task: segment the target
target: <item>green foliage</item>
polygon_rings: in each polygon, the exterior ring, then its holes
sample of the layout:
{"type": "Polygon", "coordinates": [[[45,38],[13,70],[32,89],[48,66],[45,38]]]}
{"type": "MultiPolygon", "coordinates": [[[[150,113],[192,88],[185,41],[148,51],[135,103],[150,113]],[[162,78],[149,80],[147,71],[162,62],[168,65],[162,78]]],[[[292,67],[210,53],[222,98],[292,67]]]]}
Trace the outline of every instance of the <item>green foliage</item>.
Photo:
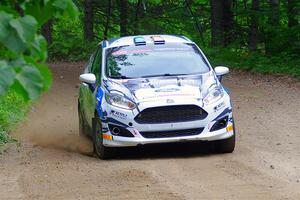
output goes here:
{"type": "Polygon", "coordinates": [[[41,1],[30,1],[27,3],[21,4],[24,9],[26,14],[32,15],[35,19],[37,19],[39,24],[42,25],[46,23],[49,20],[54,17],[58,18],[62,16],[67,14],[73,18],[77,17],[78,11],[77,7],[75,5],[72,1],[73,0],[45,0],[41,1]]]}
{"type": "Polygon", "coordinates": [[[82,27],[83,27],[82,21],[79,19],[74,20],[70,20],[66,17],[62,17],[54,23],[53,28],[53,33],[52,35],[53,39],[53,43],[49,47],[49,55],[51,59],[63,60],[68,61],[74,61],[87,60],[96,46],[98,42],[95,40],[90,42],[83,39],[84,35],[82,27]]]}
{"type": "Polygon", "coordinates": [[[16,18],[11,14],[1,11],[0,14],[0,29],[1,27],[0,42],[7,48],[12,52],[16,53],[21,53],[25,51],[33,41],[35,36],[35,32],[37,31],[37,23],[36,21],[33,17],[26,15],[23,17],[16,17],[16,18]]]}
{"type": "MultiPolygon", "coordinates": [[[[280,2],[280,18],[278,26],[270,23],[270,17],[274,13],[268,1],[260,1],[260,9],[256,10],[252,10],[252,1],[232,1],[231,11],[234,17],[232,28],[228,34],[233,36],[227,45],[219,48],[211,48],[211,6],[209,0],[177,1],[165,0],[167,1],[155,0],[144,1],[134,0],[127,1],[127,22],[126,27],[128,35],[149,34],[172,34],[185,35],[197,43],[207,53],[213,64],[226,65],[237,68],[263,73],[272,73],[289,74],[295,77],[300,77],[300,53],[300,24],[289,28],[288,23],[288,17],[287,2],[280,2]],[[251,18],[255,18],[258,26],[257,33],[257,51],[252,52],[248,49],[251,23],[251,18]]],[[[84,40],[84,7],[83,0],[76,0],[80,11],[80,18],[72,21],[62,18],[54,22],[53,29],[53,43],[50,47],[49,54],[51,58],[74,61],[79,60],[86,60],[90,54],[95,48],[97,43],[101,41],[105,29],[108,28],[108,38],[119,37],[120,33],[120,15],[119,1],[111,0],[112,4],[110,15],[108,9],[108,1],[93,1],[93,17],[92,21],[94,29],[95,36],[92,42],[84,40]],[[107,16],[109,19],[108,27],[106,27],[107,16]]],[[[295,8],[299,10],[300,6],[298,2],[295,8]]],[[[295,17],[300,20],[299,12],[295,17]]]]}
{"type": "Polygon", "coordinates": [[[68,15],[72,17],[77,17],[77,9],[72,0],[29,0],[23,1],[17,5],[23,10],[19,13],[14,10],[15,6],[15,2],[5,1],[0,6],[0,91],[0,147],[6,143],[14,141],[8,134],[18,122],[24,118],[29,106],[29,100],[37,99],[42,92],[50,88],[52,81],[52,76],[50,71],[45,63],[47,58],[47,43],[45,39],[39,32],[39,30],[43,24],[53,17],[60,17],[68,15]],[[19,14],[24,12],[25,15],[19,14]]]}
{"type": "Polygon", "coordinates": [[[1,65],[0,72],[0,94],[1,94],[5,93],[12,84],[14,80],[15,75],[15,71],[9,66],[7,64],[5,61],[0,61],[0,67],[1,65]]]}
{"type": "Polygon", "coordinates": [[[0,154],[1,152],[1,148],[3,145],[12,141],[12,138],[4,131],[0,129],[0,154]]]}
{"type": "Polygon", "coordinates": [[[38,69],[32,66],[28,66],[24,65],[23,67],[19,66],[15,68],[17,72],[17,76],[15,78],[15,82],[12,87],[16,91],[22,94],[27,99],[36,99],[43,90],[44,88],[49,87],[43,83],[45,83],[42,76],[38,69]]]}
{"type": "Polygon", "coordinates": [[[223,65],[228,66],[234,68],[265,74],[288,74],[292,76],[300,79],[300,58],[296,58],[289,54],[283,53],[277,56],[267,56],[261,53],[252,53],[245,50],[244,51],[231,48],[223,49],[225,48],[205,48],[204,51],[213,66],[223,65]]]}
{"type": "Polygon", "coordinates": [[[8,135],[9,132],[12,131],[15,126],[18,122],[24,118],[29,109],[29,103],[25,101],[23,97],[19,94],[12,90],[11,90],[5,95],[0,97],[0,147],[6,143],[14,141],[11,136],[8,135]]]}
{"type": "Polygon", "coordinates": [[[22,16],[12,9],[15,6],[13,2],[6,2],[5,6],[0,6],[0,73],[0,96],[5,94],[8,90],[10,88],[23,96],[27,100],[38,98],[41,93],[49,88],[51,84],[51,74],[45,63],[47,56],[47,44],[43,36],[38,33],[38,31],[42,24],[54,17],[59,17],[64,16],[67,14],[72,17],[76,17],[77,13],[77,9],[74,3],[70,0],[31,0],[20,3],[19,5],[23,10],[26,15],[22,16]]]}

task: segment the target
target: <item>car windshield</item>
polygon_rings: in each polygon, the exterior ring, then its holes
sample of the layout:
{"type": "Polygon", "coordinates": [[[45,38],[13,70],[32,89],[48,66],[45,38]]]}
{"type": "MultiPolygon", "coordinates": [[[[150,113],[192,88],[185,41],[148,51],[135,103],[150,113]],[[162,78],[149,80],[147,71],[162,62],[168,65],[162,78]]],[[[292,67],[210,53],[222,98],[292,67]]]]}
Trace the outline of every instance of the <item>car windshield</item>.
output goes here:
{"type": "Polygon", "coordinates": [[[200,74],[208,72],[209,68],[207,63],[198,49],[194,44],[174,44],[162,45],[146,44],[148,45],[134,46],[126,46],[116,47],[108,49],[106,58],[106,75],[111,78],[134,78],[147,77],[162,76],[183,75],[200,74]]]}

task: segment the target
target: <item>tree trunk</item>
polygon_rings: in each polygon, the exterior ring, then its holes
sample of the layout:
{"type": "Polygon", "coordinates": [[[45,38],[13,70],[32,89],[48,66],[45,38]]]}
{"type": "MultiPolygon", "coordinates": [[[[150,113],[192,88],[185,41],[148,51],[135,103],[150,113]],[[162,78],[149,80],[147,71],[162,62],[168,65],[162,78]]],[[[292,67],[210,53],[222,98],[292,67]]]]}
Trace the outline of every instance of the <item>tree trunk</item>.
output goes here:
{"type": "Polygon", "coordinates": [[[142,0],[138,0],[137,5],[136,3],[135,13],[135,17],[134,28],[133,26],[134,33],[135,35],[139,34],[140,30],[139,32],[139,15],[140,9],[142,2],[142,0]]]}
{"type": "Polygon", "coordinates": [[[249,38],[249,48],[251,51],[255,51],[257,50],[258,36],[258,18],[259,4],[259,0],[252,0],[251,17],[250,31],[249,38]]]}
{"type": "Polygon", "coordinates": [[[232,10],[232,0],[223,0],[222,3],[223,3],[222,8],[223,6],[223,17],[222,15],[223,24],[224,38],[223,45],[226,46],[232,42],[234,33],[233,13],[232,10]]]}
{"type": "Polygon", "coordinates": [[[108,0],[108,6],[107,15],[105,27],[104,34],[104,40],[106,40],[108,35],[109,25],[111,15],[112,5],[112,0],[108,0]]]}
{"type": "Polygon", "coordinates": [[[270,54],[269,55],[277,53],[281,50],[279,49],[278,48],[276,38],[278,35],[280,30],[279,29],[280,20],[279,9],[279,0],[269,0],[269,4],[270,8],[268,22],[269,20],[270,28],[266,31],[265,36],[265,48],[266,54],[270,54]]]}
{"type": "Polygon", "coordinates": [[[43,26],[42,24],[41,31],[42,35],[44,36],[48,44],[48,45],[52,43],[52,26],[53,22],[52,20],[48,20],[43,26]]]}
{"type": "Polygon", "coordinates": [[[124,36],[127,35],[127,0],[120,0],[120,6],[119,4],[120,8],[120,36],[124,36]]]}
{"type": "Polygon", "coordinates": [[[298,21],[297,21],[296,17],[298,13],[297,12],[297,7],[296,9],[297,1],[295,0],[287,0],[288,4],[288,25],[289,27],[293,27],[298,25],[298,21]]]}
{"type": "Polygon", "coordinates": [[[25,16],[24,15],[24,11],[21,7],[20,3],[15,3],[15,8],[17,12],[18,12],[21,17],[25,16]]]}
{"type": "Polygon", "coordinates": [[[212,46],[219,46],[223,45],[223,19],[222,21],[223,16],[222,1],[218,0],[212,0],[210,1],[211,5],[211,42],[212,46]]]}
{"type": "Polygon", "coordinates": [[[92,40],[93,38],[93,13],[92,4],[92,0],[85,0],[84,3],[84,36],[86,40],[92,40]]]}
{"type": "Polygon", "coordinates": [[[217,0],[212,0],[210,1],[211,5],[211,30],[212,42],[212,46],[225,46],[229,44],[232,41],[233,37],[233,19],[232,4],[232,0],[221,0],[223,1],[217,0]]]}
{"type": "Polygon", "coordinates": [[[198,30],[202,44],[205,45],[204,40],[202,28],[200,23],[198,23],[197,15],[196,17],[191,7],[192,1],[193,0],[190,0],[190,3],[189,0],[185,0],[186,5],[187,9],[192,17],[193,21],[194,19],[195,28],[198,30]]]}
{"type": "Polygon", "coordinates": [[[273,26],[278,26],[279,24],[280,19],[279,12],[279,0],[269,0],[270,7],[269,20],[270,24],[273,26]]]}

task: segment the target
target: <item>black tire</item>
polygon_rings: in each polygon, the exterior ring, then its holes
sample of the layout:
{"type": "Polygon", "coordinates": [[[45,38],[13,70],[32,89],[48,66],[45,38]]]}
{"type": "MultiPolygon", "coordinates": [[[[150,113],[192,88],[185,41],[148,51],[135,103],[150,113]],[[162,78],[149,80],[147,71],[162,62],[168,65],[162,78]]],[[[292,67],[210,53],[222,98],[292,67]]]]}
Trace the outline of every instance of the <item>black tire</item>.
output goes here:
{"type": "Polygon", "coordinates": [[[234,151],[235,147],[235,132],[234,135],[231,137],[227,139],[221,140],[216,141],[215,144],[215,149],[217,153],[232,153],[234,151]]]}
{"type": "Polygon", "coordinates": [[[93,131],[93,140],[94,152],[98,158],[99,158],[104,160],[112,158],[114,154],[113,148],[107,147],[103,145],[103,137],[101,130],[102,132],[101,122],[99,118],[97,116],[94,120],[93,131]]]}

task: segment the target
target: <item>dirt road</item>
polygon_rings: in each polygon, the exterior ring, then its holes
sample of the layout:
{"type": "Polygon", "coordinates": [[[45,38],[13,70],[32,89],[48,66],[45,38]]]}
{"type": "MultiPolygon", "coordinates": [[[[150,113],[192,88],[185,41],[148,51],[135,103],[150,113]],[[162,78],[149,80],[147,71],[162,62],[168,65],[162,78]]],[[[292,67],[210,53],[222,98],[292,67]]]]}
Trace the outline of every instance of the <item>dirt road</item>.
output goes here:
{"type": "Polygon", "coordinates": [[[110,161],[102,161],[90,156],[91,144],[89,140],[80,140],[78,136],[77,101],[77,92],[78,76],[81,70],[78,63],[71,64],[60,63],[52,65],[54,76],[54,85],[50,92],[44,95],[34,107],[29,115],[28,120],[18,128],[14,135],[23,141],[20,147],[11,146],[4,154],[0,155],[0,199],[114,199],[118,200],[133,199],[177,200],[224,199],[234,200],[249,199],[300,199],[300,83],[285,77],[281,77],[254,75],[247,73],[233,72],[223,80],[225,84],[231,89],[234,105],[234,112],[238,135],[237,140],[237,148],[233,154],[221,155],[215,155],[206,149],[210,146],[195,144],[186,144],[160,145],[153,148],[144,148],[124,149],[118,158],[110,161]]]}

